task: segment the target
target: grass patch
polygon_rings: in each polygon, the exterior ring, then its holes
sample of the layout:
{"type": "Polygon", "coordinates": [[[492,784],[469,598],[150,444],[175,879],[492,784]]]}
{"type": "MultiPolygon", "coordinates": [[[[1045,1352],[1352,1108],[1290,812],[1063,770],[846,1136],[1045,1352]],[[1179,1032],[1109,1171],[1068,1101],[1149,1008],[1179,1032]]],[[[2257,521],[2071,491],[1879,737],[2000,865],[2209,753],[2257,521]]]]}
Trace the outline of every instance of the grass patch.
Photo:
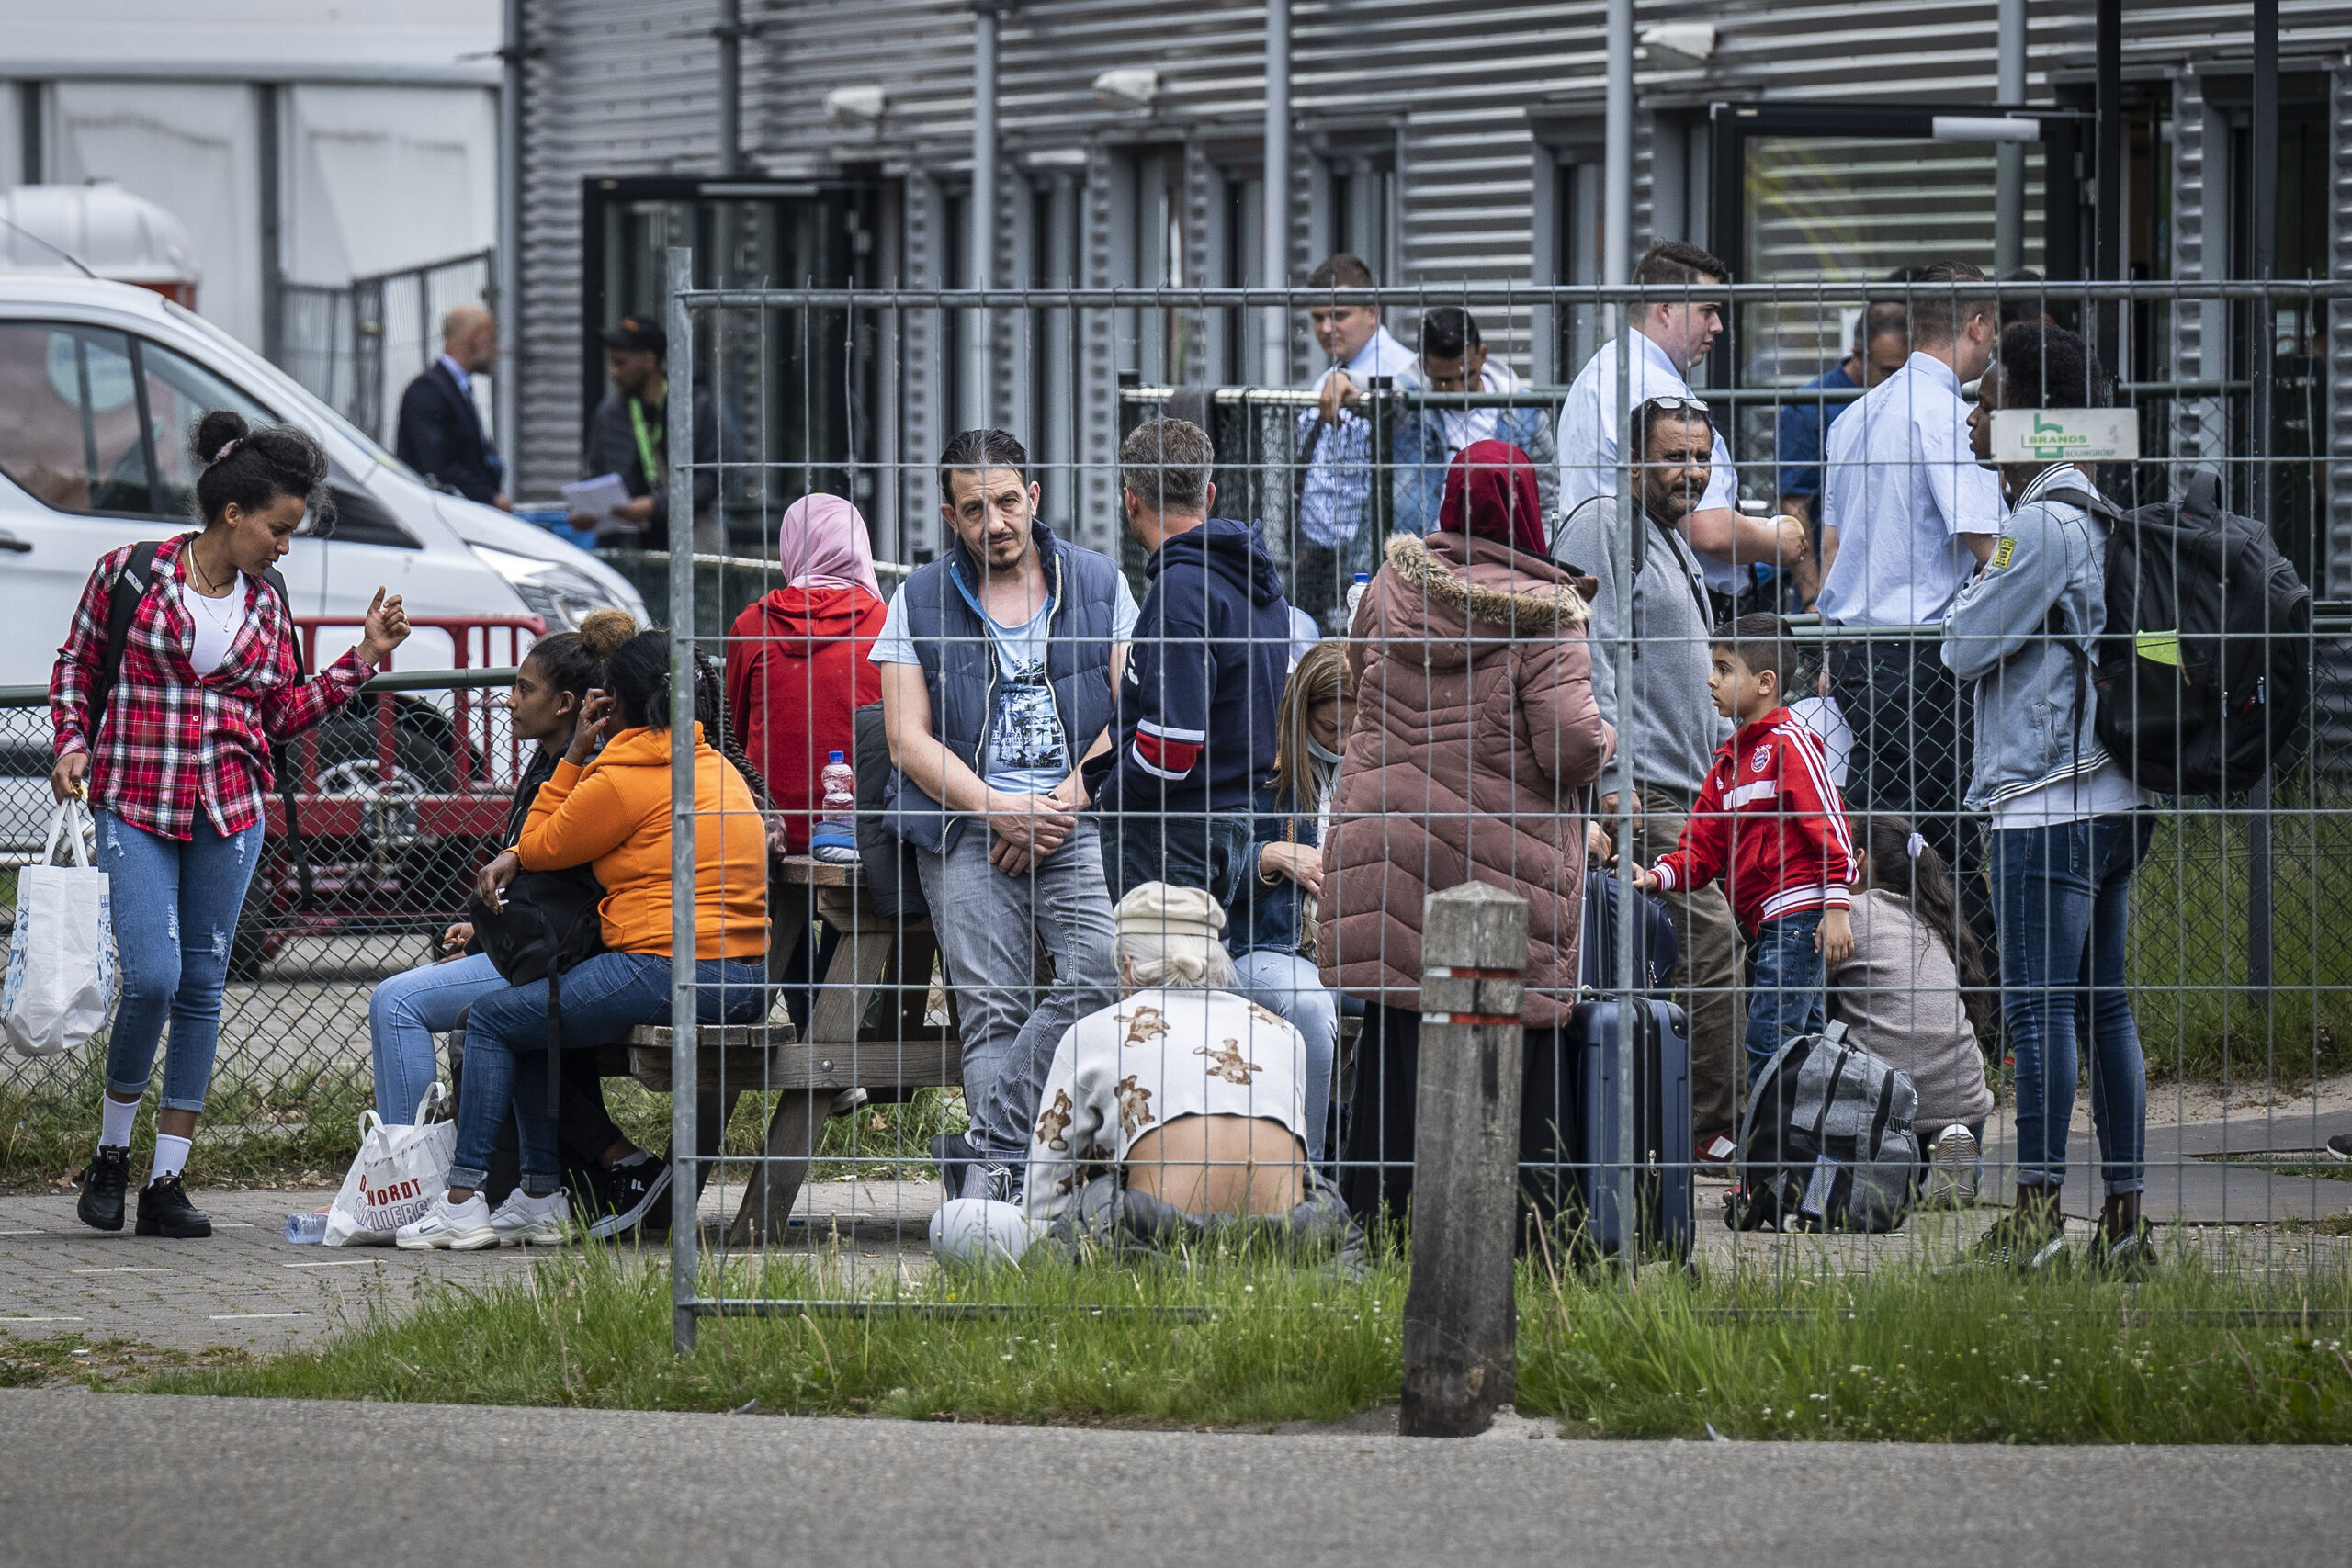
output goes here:
{"type": "MultiPolygon", "coordinates": [[[[307,1179],[339,1180],[357,1151],[360,1114],[372,1104],[372,1083],[366,1069],[338,1066],[330,1071],[256,1081],[222,1075],[212,1082],[192,1154],[191,1172],[203,1185],[255,1185],[307,1179]]],[[[103,1084],[103,1051],[86,1046],[72,1077],[48,1079],[37,1093],[16,1086],[0,1075],[0,1184],[28,1185],[69,1176],[86,1163],[97,1131],[103,1084]]],[[[152,1144],[163,1078],[160,1058],[139,1122],[132,1168],[142,1168],[152,1144]]]]}
{"type": "Polygon", "coordinates": [[[2247,821],[2208,812],[2163,817],[2133,886],[2130,968],[2137,1020],[2151,1078],[2199,1080],[2254,1077],[2290,1085],[2352,1069],[2352,812],[2313,803],[2300,787],[2281,791],[2272,819],[2272,979],[2268,991],[2248,989],[2246,959],[2247,821]]]}
{"type": "MultiPolygon", "coordinates": [[[[1204,1255],[1190,1267],[1041,1263],[910,1286],[899,1299],[991,1303],[1004,1314],[982,1319],[706,1320],[695,1357],[671,1355],[667,1275],[649,1259],[591,1249],[477,1288],[431,1286],[405,1314],[383,1298],[323,1348],[267,1360],[164,1370],[139,1385],[156,1392],[649,1409],[769,1412],[1114,1425],[1227,1426],[1341,1418],[1397,1398],[1406,1273],[1391,1257],[1356,1283],[1243,1254],[1204,1255]],[[1204,1308],[1199,1320],[1096,1310],[1120,1304],[1204,1308]]],[[[1521,1272],[1520,1408],[1593,1437],[1810,1438],[2052,1442],[2339,1442],[2352,1439],[2352,1290],[2337,1259],[2285,1286],[2181,1265],[2134,1287],[2069,1277],[2030,1282],[1993,1275],[1939,1280],[1912,1266],[1853,1276],[1790,1270],[1785,1253],[1776,1273],[1756,1267],[1697,1283],[1661,1269],[1629,1291],[1613,1280],[1521,1272]],[[2245,1310],[2319,1314],[2290,1325],[2245,1322],[2245,1310]]],[[[799,1297],[832,1295],[816,1264],[735,1262],[729,1291],[799,1297]]]]}

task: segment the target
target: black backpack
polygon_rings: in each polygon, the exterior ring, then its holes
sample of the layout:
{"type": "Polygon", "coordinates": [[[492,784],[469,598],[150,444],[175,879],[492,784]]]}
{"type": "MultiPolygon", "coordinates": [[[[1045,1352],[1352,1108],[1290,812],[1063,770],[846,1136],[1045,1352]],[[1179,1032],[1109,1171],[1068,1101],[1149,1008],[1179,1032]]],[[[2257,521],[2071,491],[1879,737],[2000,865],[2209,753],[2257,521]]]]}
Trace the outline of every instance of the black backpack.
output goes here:
{"type": "Polygon", "coordinates": [[[554,871],[519,873],[507,886],[504,905],[492,907],[476,895],[469,897],[467,912],[479,944],[503,980],[518,987],[544,979],[548,982],[549,998],[547,1042],[549,1057],[548,1107],[552,1115],[558,1107],[561,1075],[561,1021],[560,974],[604,951],[599,908],[605,891],[588,866],[554,871]]]}
{"type": "Polygon", "coordinates": [[[2120,513],[2104,505],[2096,508],[2109,527],[2106,556],[2106,628],[2096,644],[2097,731],[2099,740],[2137,784],[2165,795],[2220,795],[2249,788],[2289,756],[2302,728],[2310,699],[2311,593],[2259,522],[2226,512],[2215,473],[2192,469],[2177,501],[2120,513]]]}
{"type": "MultiPolygon", "coordinates": [[[[110,588],[107,633],[101,670],[88,694],[89,745],[95,750],[101,723],[124,661],[127,637],[139,608],[153,581],[153,561],[161,542],[138,542],[110,588]]],[[[314,899],[314,876],[299,820],[294,774],[287,744],[272,741],[270,761],[285,816],[288,840],[295,856],[302,908],[307,909],[314,899]]],[[[276,596],[290,628],[295,623],[288,589],[283,575],[273,566],[262,572],[263,581],[276,596]]],[[[311,674],[299,634],[292,638],[298,671],[306,678],[311,674]]]]}

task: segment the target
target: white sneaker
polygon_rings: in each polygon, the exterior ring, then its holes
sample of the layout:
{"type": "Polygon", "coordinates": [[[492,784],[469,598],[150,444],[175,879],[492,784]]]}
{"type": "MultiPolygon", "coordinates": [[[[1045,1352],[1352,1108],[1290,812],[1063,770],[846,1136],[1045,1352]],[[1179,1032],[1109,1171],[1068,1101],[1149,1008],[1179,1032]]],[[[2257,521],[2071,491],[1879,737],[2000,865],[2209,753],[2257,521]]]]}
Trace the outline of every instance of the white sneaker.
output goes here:
{"type": "Polygon", "coordinates": [[[570,1238],[570,1219],[568,1199],[561,1191],[537,1198],[528,1196],[518,1187],[489,1219],[488,1224],[501,1244],[556,1246],[567,1244],[570,1238]]]}
{"type": "Polygon", "coordinates": [[[394,1239],[398,1247],[412,1250],[450,1249],[473,1250],[496,1247],[500,1243],[499,1234],[492,1228],[487,1201],[478,1191],[467,1201],[452,1206],[445,1194],[434,1200],[420,1219],[399,1229],[394,1239]]]}
{"type": "Polygon", "coordinates": [[[1923,1204],[1932,1207],[1963,1207],[1974,1204],[1977,1191],[1978,1143],[1965,1125],[1954,1124],[1946,1127],[1931,1146],[1928,1175],[1923,1191],[1923,1204]]]}

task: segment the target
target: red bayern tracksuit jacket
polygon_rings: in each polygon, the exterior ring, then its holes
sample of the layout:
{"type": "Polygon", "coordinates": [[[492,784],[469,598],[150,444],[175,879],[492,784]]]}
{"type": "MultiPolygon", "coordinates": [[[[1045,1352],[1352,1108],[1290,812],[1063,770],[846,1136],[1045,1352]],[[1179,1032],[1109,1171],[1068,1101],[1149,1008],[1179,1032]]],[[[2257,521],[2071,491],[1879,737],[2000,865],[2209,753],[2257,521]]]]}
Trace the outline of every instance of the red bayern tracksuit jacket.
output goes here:
{"type": "Polygon", "coordinates": [[[1838,792],[1829,778],[1821,741],[1783,706],[1740,728],[1718,753],[1675,850],[1659,858],[1653,868],[1664,889],[1688,891],[1725,875],[1734,914],[1746,931],[1800,911],[1848,907],[1854,865],[1850,832],[1838,792]]]}

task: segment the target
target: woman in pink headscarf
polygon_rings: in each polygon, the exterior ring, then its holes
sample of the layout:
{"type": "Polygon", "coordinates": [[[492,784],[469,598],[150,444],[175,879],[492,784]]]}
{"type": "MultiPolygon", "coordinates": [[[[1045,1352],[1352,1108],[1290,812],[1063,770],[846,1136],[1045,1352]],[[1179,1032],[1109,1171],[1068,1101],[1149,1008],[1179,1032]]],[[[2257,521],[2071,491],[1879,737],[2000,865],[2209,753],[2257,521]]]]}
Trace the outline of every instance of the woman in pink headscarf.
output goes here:
{"type": "Polygon", "coordinates": [[[728,707],[746,754],[766,780],[791,853],[806,853],[821,799],[820,774],[831,750],[854,756],[852,715],[856,707],[880,699],[880,673],[866,656],[887,614],[872,560],[866,524],[855,506],[842,498],[820,494],[797,500],[784,513],[779,534],[779,564],[786,586],[773,590],[745,608],[731,627],[725,660],[728,707]]]}
{"type": "MultiPolygon", "coordinates": [[[[865,520],[854,503],[820,493],[797,500],[783,513],[778,540],[779,567],[786,583],[747,606],[731,626],[724,663],[729,713],[747,756],[765,778],[787,852],[807,854],[822,800],[820,775],[831,750],[854,759],[854,710],[880,700],[880,673],[866,656],[886,618],[865,520]]],[[[775,928],[771,957],[795,1021],[805,1030],[813,996],[808,985],[827,969],[833,938],[811,951],[812,910],[807,902],[777,897],[770,899],[775,928]]]]}

